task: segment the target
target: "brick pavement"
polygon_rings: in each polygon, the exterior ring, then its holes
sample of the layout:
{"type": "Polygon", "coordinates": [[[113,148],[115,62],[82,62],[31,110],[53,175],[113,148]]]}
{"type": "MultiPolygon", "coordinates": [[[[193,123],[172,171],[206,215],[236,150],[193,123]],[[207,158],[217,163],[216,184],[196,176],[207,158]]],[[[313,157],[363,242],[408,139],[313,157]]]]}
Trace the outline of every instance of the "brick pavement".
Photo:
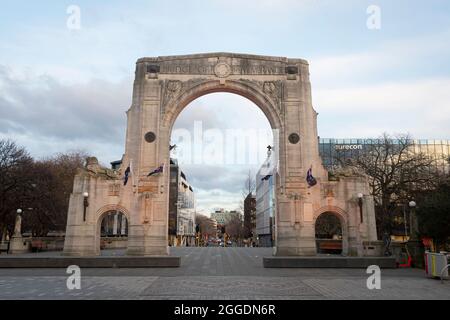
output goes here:
{"type": "MultiPolygon", "coordinates": [[[[271,255],[271,249],[265,248],[191,248],[172,248],[171,254],[183,257],[181,268],[99,269],[82,269],[81,290],[68,290],[66,286],[67,275],[64,269],[0,269],[0,299],[222,299],[442,299],[450,299],[450,281],[442,282],[425,278],[423,270],[409,269],[384,269],[381,274],[381,290],[369,290],[366,286],[367,273],[362,269],[266,269],[262,267],[262,256],[271,255]]],[[[108,255],[121,253],[109,251],[102,253],[108,255]]],[[[59,253],[46,253],[46,255],[54,255],[59,253]]]]}

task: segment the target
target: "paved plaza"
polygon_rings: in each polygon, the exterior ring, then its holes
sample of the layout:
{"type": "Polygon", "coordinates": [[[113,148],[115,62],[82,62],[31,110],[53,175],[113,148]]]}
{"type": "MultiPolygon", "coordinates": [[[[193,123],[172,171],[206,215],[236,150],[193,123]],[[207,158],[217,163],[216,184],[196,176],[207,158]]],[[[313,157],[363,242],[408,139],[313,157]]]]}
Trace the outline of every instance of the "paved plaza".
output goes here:
{"type": "MultiPolygon", "coordinates": [[[[366,285],[367,278],[371,276],[361,269],[268,269],[262,267],[262,256],[271,256],[271,248],[225,248],[217,247],[203,248],[187,247],[185,248],[171,248],[171,254],[182,257],[180,268],[89,269],[81,269],[81,289],[68,290],[66,284],[68,275],[64,269],[0,269],[0,299],[410,299],[450,299],[450,281],[441,281],[426,278],[423,270],[413,269],[382,269],[381,274],[381,289],[369,290],[366,285]]],[[[122,251],[111,251],[102,251],[102,255],[122,255],[122,251]]],[[[53,256],[61,253],[38,253],[41,256],[53,256]]]]}

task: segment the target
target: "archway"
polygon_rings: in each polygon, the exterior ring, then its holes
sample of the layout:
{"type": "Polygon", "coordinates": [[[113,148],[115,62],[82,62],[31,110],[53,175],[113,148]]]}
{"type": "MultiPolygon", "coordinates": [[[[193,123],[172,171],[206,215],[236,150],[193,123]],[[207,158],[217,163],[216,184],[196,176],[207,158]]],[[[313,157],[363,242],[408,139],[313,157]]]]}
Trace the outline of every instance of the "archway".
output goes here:
{"type": "Polygon", "coordinates": [[[100,166],[97,160],[88,162],[85,169],[76,176],[69,206],[67,228],[64,252],[68,255],[91,255],[93,249],[92,242],[100,233],[100,224],[97,220],[99,208],[112,203],[119,203],[129,211],[129,237],[127,255],[168,255],[169,193],[170,135],[178,114],[193,100],[209,93],[222,92],[238,94],[254,102],[264,113],[273,130],[277,130],[274,140],[275,151],[278,155],[277,167],[279,173],[274,177],[275,219],[275,255],[316,255],[314,235],[315,209],[330,205],[346,208],[348,217],[343,220],[343,254],[345,254],[346,229],[351,230],[351,245],[355,254],[361,254],[362,241],[376,239],[373,204],[370,198],[365,196],[364,213],[369,218],[360,223],[357,218],[361,213],[355,200],[357,193],[369,194],[370,190],[364,177],[344,177],[338,181],[329,181],[327,172],[322,165],[318,150],[317,114],[312,105],[308,62],[300,59],[220,52],[216,53],[141,58],[137,61],[131,106],[127,112],[127,128],[125,150],[119,170],[108,170],[100,166]],[[307,171],[312,168],[316,183],[311,186],[306,180],[307,171]],[[123,183],[125,174],[132,175],[129,184],[123,183]]]}
{"type": "Polygon", "coordinates": [[[95,242],[95,252],[99,255],[115,255],[117,254],[122,255],[127,248],[128,244],[129,218],[129,214],[124,209],[119,207],[112,206],[108,208],[105,208],[98,216],[96,225],[95,242]]]}
{"type": "Polygon", "coordinates": [[[341,221],[340,217],[336,214],[332,212],[324,212],[319,215],[316,220],[315,225],[315,237],[316,241],[317,253],[322,254],[342,254],[343,248],[343,230],[341,221]]]}
{"type": "MultiPolygon", "coordinates": [[[[267,117],[254,102],[238,94],[227,92],[213,92],[201,96],[190,102],[177,116],[171,131],[170,170],[169,193],[169,246],[192,246],[191,236],[195,236],[194,246],[243,246],[252,242],[252,238],[257,239],[256,220],[256,207],[252,210],[250,201],[244,202],[247,195],[256,198],[256,176],[267,157],[267,145],[274,146],[272,129],[267,117]],[[192,235],[188,220],[193,209],[201,228],[192,235]],[[247,217],[249,221],[247,225],[250,235],[244,234],[244,221],[247,217]],[[208,222],[215,223],[216,233],[210,231],[208,222]],[[250,186],[243,190],[248,178],[250,186]],[[253,226],[251,222],[251,214],[253,214],[253,226]],[[195,198],[195,207],[191,201],[195,198]],[[244,119],[252,119],[251,123],[244,119]],[[217,219],[213,222],[207,220],[217,219]]],[[[275,179],[265,183],[274,187],[275,179]]],[[[266,229],[272,230],[269,225],[266,229]]]]}

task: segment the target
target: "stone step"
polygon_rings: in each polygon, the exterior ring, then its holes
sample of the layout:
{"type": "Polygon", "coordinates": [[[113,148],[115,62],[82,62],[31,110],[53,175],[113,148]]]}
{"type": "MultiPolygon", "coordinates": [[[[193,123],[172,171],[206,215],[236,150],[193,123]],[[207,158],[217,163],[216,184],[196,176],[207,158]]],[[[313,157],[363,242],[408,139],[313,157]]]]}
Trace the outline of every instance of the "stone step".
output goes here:
{"type": "Polygon", "coordinates": [[[376,265],[382,268],[397,268],[396,259],[393,257],[323,257],[285,257],[279,256],[277,257],[263,257],[263,266],[266,268],[366,268],[372,265],[376,265]]]}
{"type": "Polygon", "coordinates": [[[167,256],[137,257],[132,256],[114,257],[106,257],[102,256],[94,257],[64,257],[0,257],[0,268],[66,268],[71,265],[76,265],[82,268],[155,268],[176,267],[180,267],[181,261],[181,257],[167,256]]]}

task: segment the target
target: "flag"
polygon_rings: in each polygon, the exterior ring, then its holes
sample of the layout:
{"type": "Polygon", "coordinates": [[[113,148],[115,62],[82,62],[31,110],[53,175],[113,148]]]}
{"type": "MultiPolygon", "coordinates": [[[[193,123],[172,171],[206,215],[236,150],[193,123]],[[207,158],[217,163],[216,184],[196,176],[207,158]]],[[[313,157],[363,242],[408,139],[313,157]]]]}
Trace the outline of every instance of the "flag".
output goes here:
{"type": "Polygon", "coordinates": [[[263,181],[267,180],[273,175],[269,174],[265,176],[260,180],[263,181]]]}
{"type": "Polygon", "coordinates": [[[315,178],[313,177],[312,172],[312,168],[311,166],[307,172],[307,175],[306,180],[309,186],[310,187],[311,187],[317,184],[317,182],[315,178]]]}
{"type": "Polygon", "coordinates": [[[160,166],[148,174],[147,176],[151,176],[158,173],[162,173],[163,172],[164,164],[161,164],[160,166]]]}
{"type": "Polygon", "coordinates": [[[126,169],[124,173],[124,187],[127,184],[130,172],[131,172],[130,165],[126,168],[126,169]]]}

